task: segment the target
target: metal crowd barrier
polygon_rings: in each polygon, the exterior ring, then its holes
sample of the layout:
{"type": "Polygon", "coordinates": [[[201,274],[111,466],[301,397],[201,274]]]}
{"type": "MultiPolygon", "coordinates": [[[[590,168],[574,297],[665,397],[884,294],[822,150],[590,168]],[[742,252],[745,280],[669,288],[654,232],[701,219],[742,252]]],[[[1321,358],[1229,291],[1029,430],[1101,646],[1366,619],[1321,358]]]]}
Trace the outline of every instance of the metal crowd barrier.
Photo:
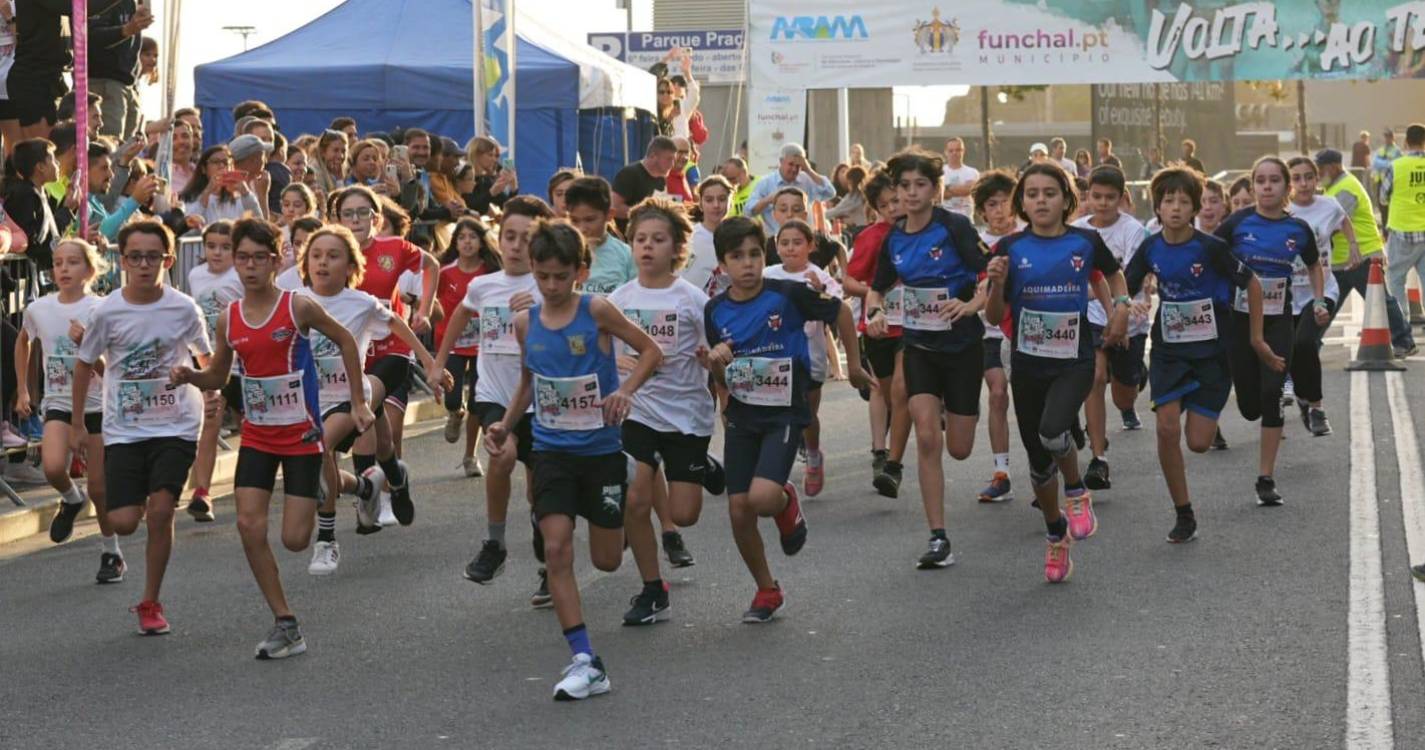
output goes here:
{"type": "MultiPolygon", "coordinates": [[[[18,332],[23,322],[23,311],[27,305],[41,294],[44,281],[32,261],[24,255],[0,255],[0,270],[11,282],[0,300],[0,311],[6,323],[12,326],[18,332]]],[[[24,502],[5,479],[0,474],[0,495],[5,495],[15,506],[26,506],[24,502]]],[[[12,425],[17,424],[17,416],[8,402],[0,406],[4,421],[12,425]]],[[[4,461],[8,461],[10,456],[30,451],[28,447],[0,450],[4,461]]],[[[15,367],[28,367],[29,363],[14,362],[13,350],[7,353],[15,367]]]]}

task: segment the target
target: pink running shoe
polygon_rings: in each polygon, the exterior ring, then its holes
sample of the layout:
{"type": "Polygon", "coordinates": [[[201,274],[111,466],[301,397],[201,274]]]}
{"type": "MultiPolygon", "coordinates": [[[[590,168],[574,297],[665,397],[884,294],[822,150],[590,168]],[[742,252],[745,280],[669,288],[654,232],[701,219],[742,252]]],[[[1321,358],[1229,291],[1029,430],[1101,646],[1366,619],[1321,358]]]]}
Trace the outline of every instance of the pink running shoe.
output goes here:
{"type": "Polygon", "coordinates": [[[815,497],[823,490],[825,479],[824,456],[820,450],[808,451],[804,476],[803,492],[809,497],[815,497]]]}
{"type": "Polygon", "coordinates": [[[1092,507],[1092,495],[1086,490],[1082,490],[1076,495],[1066,495],[1064,506],[1064,513],[1067,518],[1070,535],[1076,540],[1084,540],[1094,535],[1098,527],[1097,519],[1092,507]]]}
{"type": "Polygon", "coordinates": [[[146,636],[166,634],[170,632],[170,627],[163,613],[163,606],[158,601],[143,601],[129,611],[137,613],[139,622],[139,633],[146,636]]]}
{"type": "Polygon", "coordinates": [[[1066,536],[1056,540],[1052,537],[1047,537],[1044,573],[1046,581],[1050,583],[1059,583],[1066,582],[1071,576],[1073,572],[1073,564],[1070,558],[1070,537],[1066,536]]]}

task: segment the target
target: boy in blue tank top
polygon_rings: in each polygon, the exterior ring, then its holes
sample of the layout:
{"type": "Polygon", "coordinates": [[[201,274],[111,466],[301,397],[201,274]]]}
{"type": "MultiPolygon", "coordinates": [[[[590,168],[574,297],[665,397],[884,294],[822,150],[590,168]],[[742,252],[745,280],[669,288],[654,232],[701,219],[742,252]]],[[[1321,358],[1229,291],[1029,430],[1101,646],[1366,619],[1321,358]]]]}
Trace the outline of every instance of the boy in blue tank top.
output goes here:
{"type": "Polygon", "coordinates": [[[594,655],[583,619],[573,564],[573,533],[576,516],[589,520],[590,556],[597,569],[615,571],[622,562],[626,468],[619,425],[630,411],[633,394],[662,363],[661,349],[645,332],[604,299],[574,292],[574,283],[588,266],[588,252],[578,231],[566,221],[541,221],[533,227],[530,254],[543,302],[517,315],[513,324],[523,357],[522,379],[503,420],[488,428],[489,450],[493,457],[513,448],[506,441],[534,399],[532,472],[535,515],[543,537],[550,595],[574,659],[553,691],[556,700],[577,700],[608,692],[610,686],[602,661],[594,655]],[[636,366],[621,386],[611,341],[616,336],[639,354],[636,366]]]}

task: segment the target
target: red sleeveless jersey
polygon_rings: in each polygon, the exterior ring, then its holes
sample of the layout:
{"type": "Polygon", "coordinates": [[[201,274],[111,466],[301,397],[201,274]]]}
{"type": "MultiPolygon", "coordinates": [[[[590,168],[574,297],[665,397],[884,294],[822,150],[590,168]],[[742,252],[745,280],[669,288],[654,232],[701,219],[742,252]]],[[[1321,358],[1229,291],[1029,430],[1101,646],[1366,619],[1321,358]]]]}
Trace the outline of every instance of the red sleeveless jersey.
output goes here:
{"type": "Polygon", "coordinates": [[[227,341],[241,361],[244,418],[241,431],[242,445],[276,455],[306,455],[322,453],[322,431],[319,413],[319,381],[310,344],[295,322],[293,309],[295,292],[287,291],[282,293],[268,318],[257,325],[250,324],[242,315],[242,300],[233,301],[228,308],[227,341]]]}

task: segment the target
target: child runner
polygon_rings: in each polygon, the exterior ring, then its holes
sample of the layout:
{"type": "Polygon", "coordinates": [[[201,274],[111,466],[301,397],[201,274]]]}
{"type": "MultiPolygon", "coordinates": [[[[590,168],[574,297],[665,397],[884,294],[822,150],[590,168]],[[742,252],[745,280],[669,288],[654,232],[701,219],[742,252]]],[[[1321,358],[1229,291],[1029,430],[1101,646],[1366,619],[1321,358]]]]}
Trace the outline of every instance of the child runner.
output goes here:
{"type": "MultiPolygon", "coordinates": [[[[869,401],[872,448],[872,485],[883,496],[896,499],[903,476],[903,460],[911,425],[902,364],[902,291],[894,288],[883,297],[883,310],[888,324],[882,337],[873,337],[867,332],[866,305],[862,304],[857,327],[863,334],[860,344],[864,359],[878,386],[869,401]]],[[[877,220],[862,230],[854,239],[854,250],[848,264],[844,283],[847,294],[864,299],[868,295],[881,253],[881,247],[895,222],[904,217],[895,184],[887,174],[878,171],[865,185],[863,192],[876,214],[877,220]]]]}
{"type": "MultiPolygon", "coordinates": [[[[473,217],[464,217],[457,222],[451,248],[447,251],[440,274],[437,298],[444,315],[435,328],[435,341],[443,341],[451,316],[464,298],[471,279],[500,270],[502,266],[499,254],[489,243],[485,225],[473,217]]],[[[474,409],[480,329],[478,315],[472,315],[456,339],[448,362],[456,386],[445,393],[444,403],[448,413],[444,433],[445,442],[454,443],[460,440],[467,403],[470,409],[474,409]]],[[[465,443],[461,466],[466,477],[484,476],[477,454],[481,422],[472,414],[464,426],[465,443]]]]}
{"type": "Polygon", "coordinates": [[[1263,351],[1260,282],[1221,240],[1194,228],[1194,216],[1202,207],[1203,177],[1188,168],[1169,168],[1156,173],[1150,187],[1154,210],[1163,230],[1146,239],[1126,268],[1126,280],[1131,293],[1139,290],[1150,273],[1158,278],[1159,309],[1153,323],[1149,375],[1157,427],[1158,456],[1177,518],[1166,540],[1171,543],[1185,543],[1196,538],[1197,523],[1191,502],[1181,445],[1185,431],[1188,449],[1201,454],[1211,448],[1219,415],[1230,394],[1232,386],[1227,344],[1232,335],[1230,309],[1236,287],[1247,289],[1251,331],[1237,331],[1237,335],[1250,335],[1254,350],[1263,351]],[[1181,424],[1186,413],[1186,431],[1181,424]]]}
{"type": "MultiPolygon", "coordinates": [[[[60,241],[54,249],[52,275],[57,291],[37,299],[25,308],[23,325],[15,343],[14,362],[29,362],[32,343],[42,351],[44,392],[39,411],[45,421],[41,449],[44,474],[61,496],[61,505],[48,530],[52,543],[63,543],[71,537],[75,520],[88,500],[92,500],[101,534],[101,557],[97,583],[116,583],[122,581],[126,566],[106,510],[102,426],[102,382],[95,382],[85,398],[83,420],[89,433],[87,444],[87,495],[72,482],[69,473],[70,464],[72,385],[77,349],[102,298],[90,294],[90,284],[109,269],[96,248],[83,240],[71,239],[60,241]]],[[[25,420],[33,413],[29,392],[27,367],[15,367],[16,413],[25,420]]]]}
{"type": "Polygon", "coordinates": [[[1276,356],[1270,357],[1253,349],[1250,337],[1239,334],[1249,326],[1247,301],[1240,290],[1234,306],[1234,334],[1230,344],[1231,369],[1239,412],[1249,421],[1261,420],[1259,472],[1255,487],[1259,506],[1279,506],[1283,502],[1273,476],[1284,423],[1281,400],[1284,379],[1290,368],[1295,335],[1295,321],[1291,314],[1291,278],[1298,261],[1306,266],[1312,294],[1312,315],[1323,328],[1329,319],[1329,306],[1323,298],[1324,279],[1314,232],[1308,223],[1286,213],[1289,168],[1280,158],[1269,156],[1258,159],[1250,175],[1255,207],[1233,213],[1217,230],[1217,236],[1227,242],[1234,255],[1257,275],[1263,288],[1264,339],[1276,356]]]}
{"type": "MultiPolygon", "coordinates": [[[[1224,186],[1215,180],[1207,179],[1204,183],[1202,202],[1202,208],[1195,221],[1196,229],[1207,234],[1215,234],[1217,228],[1231,211],[1228,204],[1224,186]]],[[[1212,450],[1226,450],[1230,447],[1223,434],[1219,423],[1212,442],[1212,450]]]]}
{"type": "Polygon", "coordinates": [[[609,692],[610,686],[604,663],[594,653],[584,621],[573,567],[575,518],[582,516],[589,522],[589,551],[594,566],[612,572],[621,564],[624,545],[623,514],[627,480],[619,424],[629,415],[634,394],[663,361],[658,344],[605,299],[574,292],[574,284],[588,257],[581,234],[568,223],[559,219],[534,225],[529,250],[543,302],[515,316],[513,321],[523,360],[522,376],[505,418],[487,428],[491,454],[509,451],[505,438],[523,421],[526,407],[533,404],[534,510],[544,541],[549,587],[556,613],[573,658],[553,692],[555,700],[577,700],[609,692]],[[637,364],[621,385],[611,339],[617,338],[637,352],[637,364]]]}
{"type": "Polygon", "coordinates": [[[691,256],[679,272],[679,276],[707,294],[720,293],[725,287],[725,275],[719,274],[712,234],[727,216],[730,197],[733,191],[731,184],[722,175],[710,175],[699,182],[696,188],[698,201],[691,215],[695,223],[691,240],[691,256]]]}
{"type": "Polygon", "coordinates": [[[743,216],[725,220],[714,235],[719,262],[732,279],[730,290],[710,300],[704,312],[708,344],[707,363],[731,393],[725,416],[725,450],[730,519],[739,551],[757,586],[757,592],[742,621],[752,623],[768,622],[784,602],[783,591],[769,569],[757,523],[759,517],[775,517],[784,555],[796,555],[806,543],[807,527],[794,486],[788,480],[796,455],[802,429],[810,422],[807,394],[810,365],[804,323],[813,319],[838,325],[847,348],[852,387],[869,388],[869,379],[862,369],[849,306],[802,283],[763,278],[765,237],[758,222],[743,216]]]}
{"type": "MultiPolygon", "coordinates": [[[[338,345],[348,371],[359,368],[360,353],[351,334],[318,304],[297,292],[279,290],[274,283],[281,256],[280,227],[261,219],[241,219],[233,226],[234,258],[245,290],[241,299],[233,301],[218,318],[216,353],[201,372],[182,364],[172,369],[171,382],[215,389],[228,381],[235,355],[242,362],[241,387],[244,411],[235,481],[238,529],[250,569],[277,622],[254,653],[259,660],[287,658],[307,651],[297,620],[289,608],[267,533],[269,507],[279,467],[283,475],[284,499],[281,535],[284,547],[294,552],[305,550],[310,543],[316,510],[321,497],[322,433],[318,408],[319,381],[309,334],[318,331],[338,345]]],[[[364,430],[374,421],[360,383],[352,383],[348,390],[356,424],[364,430]]]]}
{"type": "MultiPolygon", "coordinates": [[[[300,217],[289,228],[295,257],[299,257],[309,237],[324,226],[320,219],[312,217],[300,217]]],[[[304,288],[302,273],[296,264],[280,272],[275,281],[278,288],[285,290],[299,290],[304,288]]]]}
{"type": "MultiPolygon", "coordinates": [[[[1142,428],[1134,405],[1142,378],[1146,339],[1149,328],[1147,293],[1143,293],[1135,300],[1130,312],[1129,345],[1125,348],[1103,346],[1102,333],[1108,318],[1102,304],[1094,298],[1089,304],[1089,319],[1096,349],[1094,387],[1084,405],[1084,410],[1093,456],[1084,474],[1085,483],[1090,490],[1111,489],[1110,469],[1106,457],[1109,445],[1107,435],[1105,394],[1111,389],[1114,404],[1121,412],[1124,430],[1137,430],[1142,428]]],[[[1102,164],[1090,174],[1086,203],[1091,209],[1090,214],[1074,222],[1073,226],[1096,231],[1122,267],[1126,266],[1147,235],[1143,225],[1132,216],[1120,211],[1126,190],[1125,178],[1120,168],[1102,164]]]]}
{"type": "Polygon", "coordinates": [[[97,305],[76,357],[71,405],[71,450],[79,454],[88,443],[85,415],[88,389],[95,365],[103,358],[105,494],[109,524],[122,537],[134,533],[145,518],[147,522],[145,585],[140,603],[135,608],[141,634],[152,635],[170,632],[158,598],[173,544],[173,515],[196,451],[196,442],[203,418],[203,396],[197,388],[170,384],[167,376],[172,367],[186,364],[193,353],[203,361],[212,354],[201,311],[190,297],[165,286],[162,279],[174,261],[175,238],[165,225],[155,220],[137,220],[120,229],[117,242],[125,274],[124,286],[97,305]]]}
{"type": "Polygon", "coordinates": [[[1012,396],[1022,442],[1028,455],[1035,496],[1047,527],[1044,578],[1053,584],[1069,580],[1074,568],[1068,552],[1072,539],[1083,540],[1094,534],[1098,527],[1090,495],[1081,478],[1071,430],[1079,408],[1093,386],[1095,350],[1087,317],[1093,270],[1103,273],[1113,296],[1114,312],[1103,335],[1106,346],[1122,345],[1126,338],[1129,299],[1118,261],[1096,232],[1066,225],[1077,206],[1070,179],[1056,163],[1038,163],[1024,169],[1011,200],[1016,214],[1030,225],[1026,230],[1000,240],[988,269],[988,320],[1002,320],[1007,307],[1013,316],[1012,396]],[[1055,471],[1063,475],[1067,509],[1061,515],[1055,471]]]}
{"type": "Polygon", "coordinates": [[[985,302],[976,285],[987,261],[979,237],[968,217],[940,207],[944,166],[939,156],[910,150],[891,158],[886,172],[896,183],[904,218],[895,224],[884,243],[867,303],[868,332],[875,336],[886,332],[882,297],[900,282],[904,300],[904,376],[917,447],[917,467],[922,503],[931,535],[926,550],[916,565],[923,570],[943,568],[955,562],[945,524],[945,479],[941,456],[942,447],[955,460],[966,460],[973,448],[984,368],[984,325],[978,314],[985,302]]]}
{"type": "MultiPolygon", "coordinates": [[[[1009,381],[1004,369],[1003,356],[1005,336],[999,322],[985,321],[984,356],[984,382],[988,389],[988,434],[994,459],[994,469],[991,480],[978,496],[981,503],[1005,502],[1014,499],[1009,472],[1009,381]]],[[[993,170],[982,174],[973,186],[971,193],[976,213],[982,217],[987,229],[980,232],[980,240],[991,249],[1003,238],[1021,230],[1010,200],[1016,184],[1016,178],[1006,170],[993,170]]]]}
{"type": "MultiPolygon", "coordinates": [[[[1319,323],[1315,311],[1306,309],[1312,297],[1312,282],[1306,266],[1298,261],[1292,273],[1292,306],[1296,330],[1292,354],[1291,375],[1295,398],[1304,427],[1315,437],[1330,435],[1332,430],[1324,409],[1320,349],[1325,331],[1336,312],[1341,294],[1338,283],[1330,268],[1330,252],[1321,252],[1321,259],[1324,300],[1328,311],[1326,323],[1319,323]]],[[[1333,248],[1333,235],[1343,233],[1352,251],[1359,255],[1359,246],[1353,226],[1341,204],[1332,197],[1317,197],[1318,172],[1314,161],[1306,157],[1295,157],[1288,162],[1291,180],[1291,200],[1286,209],[1291,215],[1306,222],[1313,230],[1319,251],[1333,248]]]]}
{"type": "MultiPolygon", "coordinates": [[[[244,288],[233,263],[233,221],[221,220],[209,224],[202,233],[204,263],[191,269],[188,276],[189,292],[202,311],[208,335],[212,341],[218,318],[231,302],[242,298],[244,288]]],[[[209,490],[216,461],[217,444],[228,406],[240,412],[242,405],[239,377],[235,375],[219,389],[204,393],[205,405],[204,421],[194,465],[192,483],[194,488],[187,511],[198,522],[212,522],[214,518],[209,490]]]]}
{"type": "MultiPolygon", "coordinates": [[[[694,229],[677,204],[651,197],[630,210],[628,230],[639,271],[638,278],[618,288],[608,299],[652,338],[662,353],[662,364],[634,395],[632,409],[622,428],[623,449],[635,462],[624,515],[624,530],[644,585],[623,620],[625,625],[649,625],[668,618],[668,591],[659,571],[657,542],[650,514],[662,464],[671,518],[680,527],[695,525],[701,513],[706,475],[720,467],[707,453],[717,411],[698,354],[706,339],[703,314],[708,298],[696,285],[675,273],[688,255],[688,240],[694,229]]],[[[621,376],[631,372],[637,364],[629,357],[618,358],[621,376]]]]}

